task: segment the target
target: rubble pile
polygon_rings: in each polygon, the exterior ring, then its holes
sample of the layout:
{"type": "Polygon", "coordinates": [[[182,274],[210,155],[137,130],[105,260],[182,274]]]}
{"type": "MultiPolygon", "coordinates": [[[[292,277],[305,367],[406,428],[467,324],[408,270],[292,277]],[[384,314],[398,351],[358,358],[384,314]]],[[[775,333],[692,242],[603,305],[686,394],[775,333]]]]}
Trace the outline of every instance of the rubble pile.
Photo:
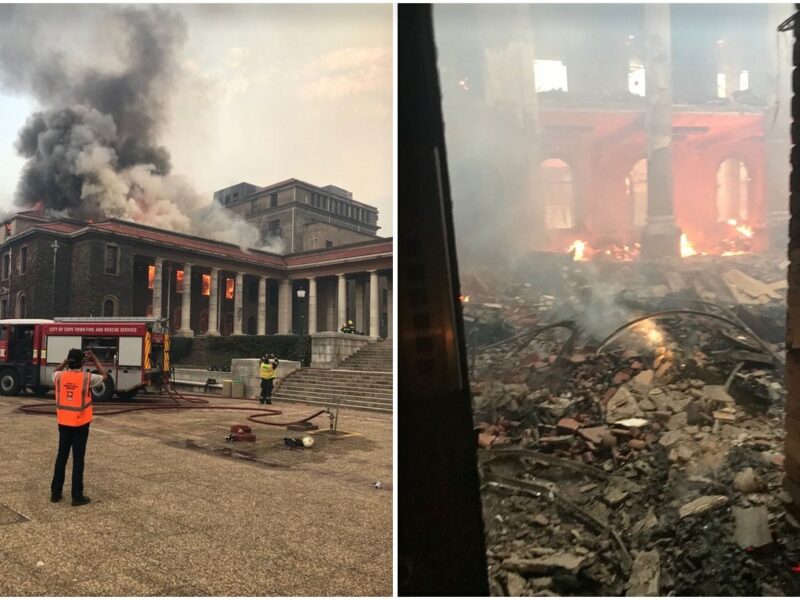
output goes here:
{"type": "Polygon", "coordinates": [[[462,286],[483,494],[490,581],[494,595],[794,595],[800,593],[800,523],[787,509],[788,498],[783,491],[783,353],[785,266],[778,260],[745,255],[726,258],[698,257],[668,264],[571,262],[558,255],[539,255],[534,266],[505,271],[463,273],[462,286]]]}

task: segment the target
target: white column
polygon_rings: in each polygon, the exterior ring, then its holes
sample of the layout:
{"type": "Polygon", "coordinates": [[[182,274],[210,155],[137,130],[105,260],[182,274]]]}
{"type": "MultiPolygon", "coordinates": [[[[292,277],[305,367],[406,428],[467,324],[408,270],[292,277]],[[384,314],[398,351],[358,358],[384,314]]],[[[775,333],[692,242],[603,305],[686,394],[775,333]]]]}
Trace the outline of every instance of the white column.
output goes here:
{"type": "Polygon", "coordinates": [[[344,274],[337,274],[338,280],[338,299],[337,303],[338,315],[338,322],[335,330],[338,331],[344,326],[347,320],[346,311],[346,279],[344,274]]]}
{"type": "Polygon", "coordinates": [[[152,297],[152,316],[159,319],[162,315],[162,290],[163,268],[163,258],[155,258],[155,264],[154,283],[152,297]]]}
{"type": "Polygon", "coordinates": [[[292,325],[292,298],[291,294],[292,288],[291,280],[285,279],[280,281],[279,295],[278,318],[279,316],[278,331],[279,334],[290,334],[292,325]]]}
{"type": "Polygon", "coordinates": [[[316,279],[313,277],[309,277],[308,282],[309,282],[308,299],[308,331],[309,335],[317,332],[317,290],[316,279]]]}
{"type": "Polygon", "coordinates": [[[336,283],[328,279],[325,283],[325,307],[326,312],[325,319],[325,327],[324,331],[330,332],[334,332],[339,330],[335,323],[336,317],[336,290],[336,283]]]}
{"type": "Polygon", "coordinates": [[[391,273],[387,278],[387,338],[392,339],[393,337],[393,273],[391,273]]]}
{"type": "Polygon", "coordinates": [[[361,275],[359,278],[355,280],[354,295],[355,313],[355,325],[357,330],[363,332],[367,332],[365,313],[364,315],[365,303],[365,283],[361,275]]]}
{"type": "Polygon", "coordinates": [[[378,276],[377,271],[369,271],[370,275],[370,312],[369,335],[371,337],[379,337],[379,299],[378,276]]]}
{"type": "Polygon", "coordinates": [[[211,268],[211,275],[208,317],[208,328],[205,335],[216,336],[220,335],[218,328],[218,302],[219,288],[218,284],[219,274],[219,269],[215,268],[211,268]]]}
{"type": "Polygon", "coordinates": [[[263,276],[259,278],[258,303],[257,326],[257,335],[266,335],[266,298],[267,278],[263,276]]]}
{"type": "Polygon", "coordinates": [[[194,335],[191,325],[190,319],[191,315],[191,285],[192,265],[188,263],[184,263],[183,292],[181,312],[181,326],[178,332],[178,335],[190,337],[194,335]]]}
{"type": "Polygon", "coordinates": [[[243,319],[243,273],[239,272],[236,274],[234,296],[234,326],[233,335],[243,335],[242,323],[243,319]]]}

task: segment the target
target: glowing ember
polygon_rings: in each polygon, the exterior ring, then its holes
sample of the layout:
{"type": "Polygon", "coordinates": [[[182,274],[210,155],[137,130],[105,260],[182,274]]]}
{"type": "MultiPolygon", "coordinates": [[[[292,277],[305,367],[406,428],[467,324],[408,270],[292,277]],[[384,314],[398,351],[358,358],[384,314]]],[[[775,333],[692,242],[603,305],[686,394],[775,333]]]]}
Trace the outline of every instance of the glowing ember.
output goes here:
{"type": "Polygon", "coordinates": [[[736,226],[736,230],[742,235],[748,238],[752,238],[754,233],[752,228],[746,225],[738,225],[740,226],[736,226]]]}
{"type": "Polygon", "coordinates": [[[685,233],[681,233],[680,246],[681,257],[687,257],[697,255],[697,252],[685,233]]]}
{"type": "Polygon", "coordinates": [[[471,297],[468,295],[461,295],[459,298],[462,303],[467,303],[469,302],[471,297]]]}
{"type": "Polygon", "coordinates": [[[586,253],[588,243],[584,241],[580,240],[575,240],[572,244],[568,249],[568,252],[573,253],[573,260],[578,261],[588,260],[586,253]]]}
{"type": "Polygon", "coordinates": [[[734,227],[738,224],[737,220],[733,219],[729,219],[728,221],[727,219],[727,224],[734,227]]]}
{"type": "Polygon", "coordinates": [[[664,340],[664,335],[654,321],[649,319],[640,322],[631,329],[644,337],[651,344],[655,346],[659,346],[663,344],[664,340]]]}

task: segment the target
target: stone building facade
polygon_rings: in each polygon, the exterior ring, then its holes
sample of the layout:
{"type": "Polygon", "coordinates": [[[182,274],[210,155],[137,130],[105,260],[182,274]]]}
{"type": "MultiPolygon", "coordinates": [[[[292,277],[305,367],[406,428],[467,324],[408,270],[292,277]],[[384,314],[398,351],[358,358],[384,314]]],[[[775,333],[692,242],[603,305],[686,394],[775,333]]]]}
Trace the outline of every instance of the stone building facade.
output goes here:
{"type": "Polygon", "coordinates": [[[332,185],[320,187],[295,179],[290,179],[263,188],[249,183],[240,183],[218,191],[214,193],[214,200],[224,207],[239,215],[259,229],[263,242],[276,248],[279,253],[292,253],[340,246],[374,239],[377,233],[378,210],[374,207],[353,200],[351,192],[332,185]]]}
{"type": "Polygon", "coordinates": [[[332,248],[281,255],[273,254],[118,220],[95,223],[47,219],[33,213],[21,213],[5,221],[0,234],[0,317],[51,318],[55,316],[165,316],[179,335],[274,334],[304,334],[338,330],[346,319],[353,319],[358,330],[372,337],[392,337],[392,239],[373,237],[368,241],[332,248]]]}

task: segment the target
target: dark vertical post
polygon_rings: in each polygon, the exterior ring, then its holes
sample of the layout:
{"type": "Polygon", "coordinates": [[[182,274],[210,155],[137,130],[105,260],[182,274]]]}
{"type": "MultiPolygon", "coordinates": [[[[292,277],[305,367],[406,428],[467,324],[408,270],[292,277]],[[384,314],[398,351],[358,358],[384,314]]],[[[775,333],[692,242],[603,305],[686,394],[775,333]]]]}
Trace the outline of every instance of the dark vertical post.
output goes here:
{"type": "Polygon", "coordinates": [[[792,116],[791,133],[792,138],[791,155],[789,245],[788,250],[789,256],[787,313],[786,366],[786,376],[787,398],[785,410],[785,457],[784,466],[785,472],[784,487],[792,497],[795,511],[800,511],[800,145],[800,67],[800,34],[800,21],[796,13],[794,23],[794,40],[791,112],[792,116]]]}
{"type": "Polygon", "coordinates": [[[399,92],[398,132],[398,200],[400,220],[399,254],[398,377],[398,466],[399,478],[397,571],[400,595],[488,596],[487,574],[477,468],[476,445],[467,372],[451,204],[431,9],[430,5],[399,4],[398,9],[398,80],[399,92]]]}

